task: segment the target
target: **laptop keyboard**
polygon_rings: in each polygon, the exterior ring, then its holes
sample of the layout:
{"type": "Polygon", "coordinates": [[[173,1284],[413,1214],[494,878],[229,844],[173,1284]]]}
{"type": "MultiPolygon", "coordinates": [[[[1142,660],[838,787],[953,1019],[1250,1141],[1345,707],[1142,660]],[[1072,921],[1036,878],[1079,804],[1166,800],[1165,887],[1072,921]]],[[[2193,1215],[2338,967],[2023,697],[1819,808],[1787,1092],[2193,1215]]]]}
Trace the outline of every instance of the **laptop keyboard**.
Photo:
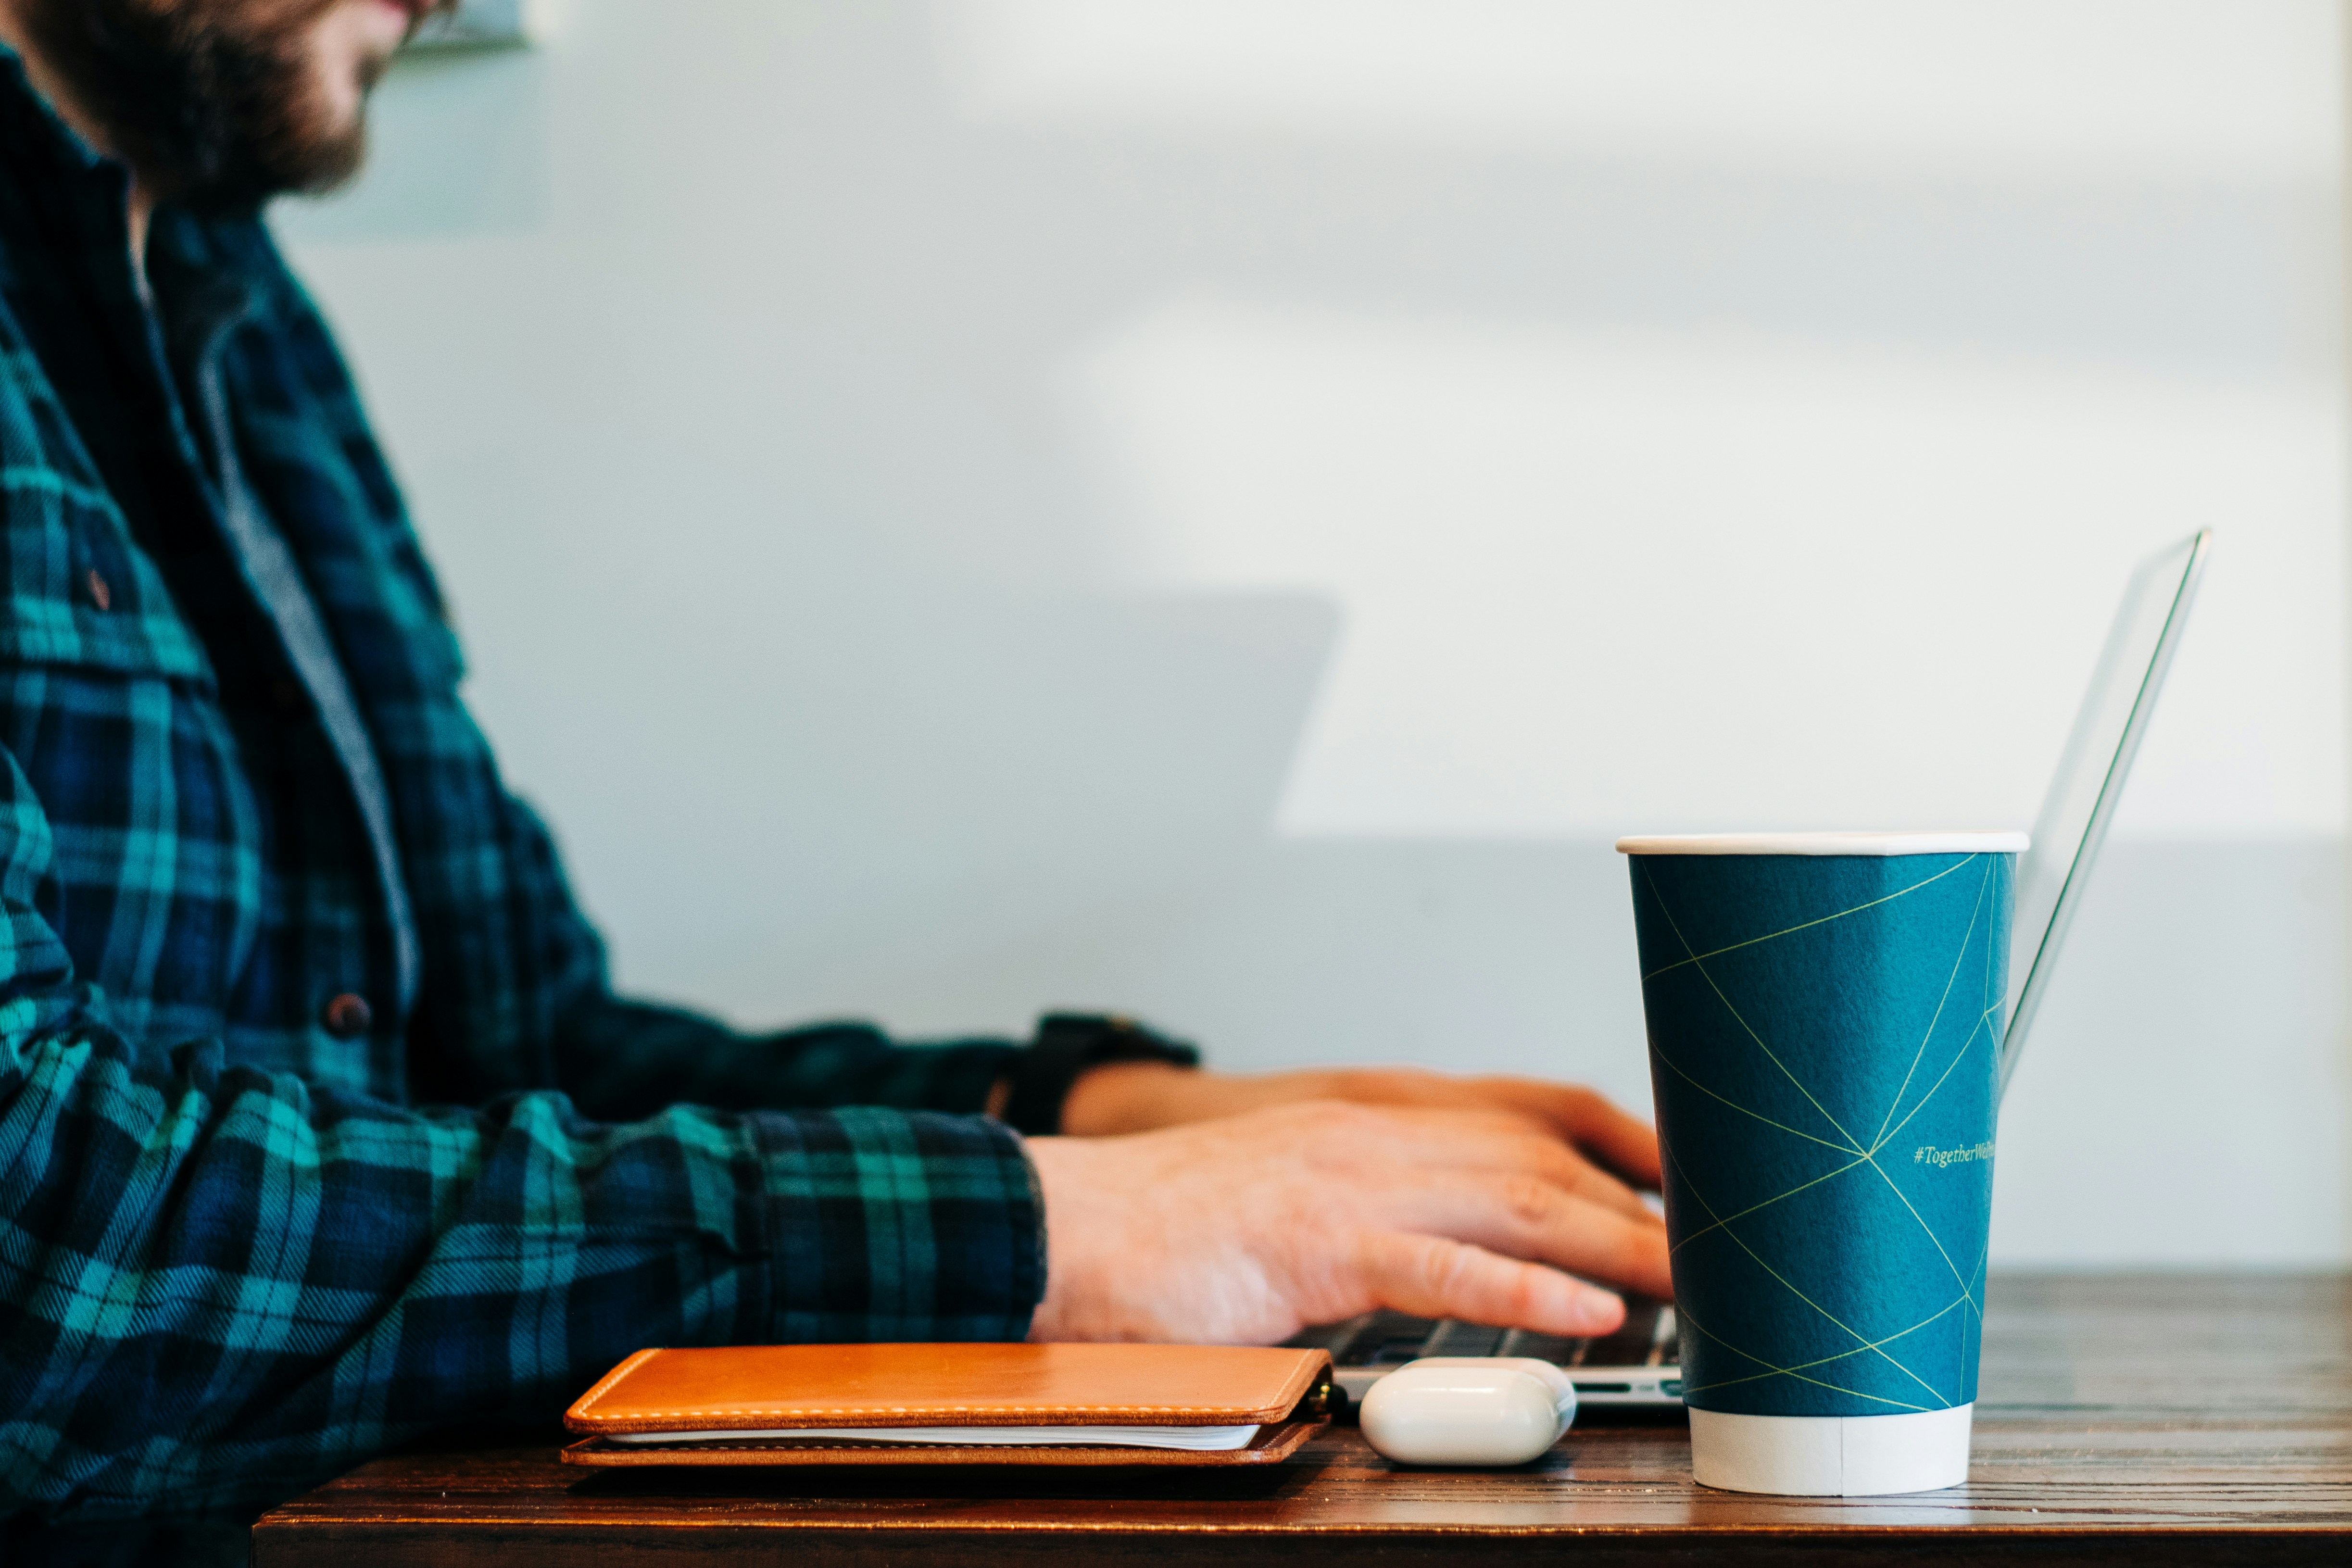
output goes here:
{"type": "Polygon", "coordinates": [[[1310,1328],[1286,1343],[1294,1347],[1328,1349],[1342,1383],[1358,1392],[1366,1380],[1411,1360],[1427,1356],[1527,1357],[1549,1361],[1570,1371],[1581,1397],[1649,1402],[1680,1396],[1675,1315],[1672,1304],[1628,1297],[1626,1320],[1615,1333],[1596,1337],[1555,1336],[1446,1320],[1431,1320],[1384,1310],[1363,1314],[1344,1322],[1310,1328]]]}

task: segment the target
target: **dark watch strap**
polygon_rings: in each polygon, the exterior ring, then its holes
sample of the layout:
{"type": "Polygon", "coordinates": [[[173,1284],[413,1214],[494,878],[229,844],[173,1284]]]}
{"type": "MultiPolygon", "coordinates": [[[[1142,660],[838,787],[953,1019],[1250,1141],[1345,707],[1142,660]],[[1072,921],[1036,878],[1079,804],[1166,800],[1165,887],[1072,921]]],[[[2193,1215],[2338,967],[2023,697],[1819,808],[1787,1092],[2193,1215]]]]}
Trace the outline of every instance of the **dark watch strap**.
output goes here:
{"type": "Polygon", "coordinates": [[[1009,1094],[1001,1118],[1016,1131],[1028,1135],[1049,1135],[1060,1132],[1063,1105],[1077,1077],[1090,1068],[1116,1061],[1155,1061],[1187,1068],[1199,1066],[1200,1053],[1193,1045],[1164,1037],[1130,1019],[1114,1015],[1051,1014],[1041,1019],[1034,1040],[1013,1060],[1009,1072],[1009,1094]]]}

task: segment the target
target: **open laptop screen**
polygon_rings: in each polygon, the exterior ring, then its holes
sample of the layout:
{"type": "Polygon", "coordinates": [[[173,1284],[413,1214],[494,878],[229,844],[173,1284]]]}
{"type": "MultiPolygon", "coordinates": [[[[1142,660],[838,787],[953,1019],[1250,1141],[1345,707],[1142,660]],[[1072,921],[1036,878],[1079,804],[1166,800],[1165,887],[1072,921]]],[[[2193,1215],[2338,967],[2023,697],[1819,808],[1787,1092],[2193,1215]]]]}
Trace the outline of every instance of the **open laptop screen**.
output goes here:
{"type": "Polygon", "coordinates": [[[2000,1085],[2005,1091],[2112,816],[2179,640],[2210,548],[2210,530],[2202,530],[2144,561],[2133,573],[2032,832],[2016,883],[2009,1022],[2003,1040],[2000,1085]]]}

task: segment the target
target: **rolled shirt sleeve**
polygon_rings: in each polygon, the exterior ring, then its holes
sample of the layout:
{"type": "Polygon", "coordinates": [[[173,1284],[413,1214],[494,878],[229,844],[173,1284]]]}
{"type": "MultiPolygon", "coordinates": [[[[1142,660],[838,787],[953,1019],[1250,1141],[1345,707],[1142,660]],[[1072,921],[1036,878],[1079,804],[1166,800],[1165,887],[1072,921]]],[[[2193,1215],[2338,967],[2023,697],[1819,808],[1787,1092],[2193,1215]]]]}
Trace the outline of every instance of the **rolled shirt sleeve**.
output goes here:
{"type": "Polygon", "coordinates": [[[109,1022],[102,995],[78,981],[42,906],[50,855],[47,821],[12,760],[0,752],[0,1511],[77,1518],[231,1513],[300,1490],[420,1432],[469,1420],[548,1419],[617,1359],[645,1345],[785,1341],[1021,1338],[1045,1282],[1039,1201],[1018,1137],[988,1118],[879,1108],[730,1111],[680,1104],[628,1123],[589,1121],[560,1092],[520,1092],[478,1108],[409,1108],[317,1089],[293,1075],[228,1065],[216,1040],[143,1052],[109,1022]]]}

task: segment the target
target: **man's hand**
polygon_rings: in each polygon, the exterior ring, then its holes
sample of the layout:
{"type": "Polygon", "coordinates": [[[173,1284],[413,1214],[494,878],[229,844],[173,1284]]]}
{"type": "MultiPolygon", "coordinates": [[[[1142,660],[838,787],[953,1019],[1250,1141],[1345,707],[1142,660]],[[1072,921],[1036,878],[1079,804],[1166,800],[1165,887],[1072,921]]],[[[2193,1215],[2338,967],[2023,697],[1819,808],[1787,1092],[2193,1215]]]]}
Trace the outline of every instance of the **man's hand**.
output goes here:
{"type": "Polygon", "coordinates": [[[1081,1136],[1129,1133],[1226,1116],[1255,1109],[1309,1101],[1339,1101],[1369,1105],[1499,1112],[1542,1128],[1631,1184],[1654,1191],[1662,1181],[1657,1141],[1651,1128],[1588,1088],[1512,1077],[1458,1078],[1418,1069],[1341,1069],[1232,1075],[1150,1062],[1128,1062],[1095,1067],[1075,1082],[1063,1107],[1062,1132],[1081,1136]]]}
{"type": "Polygon", "coordinates": [[[1661,1296],[1672,1293],[1663,1224],[1632,1193],[1524,1113],[1487,1109],[1422,1109],[1311,1100],[1122,1136],[1036,1138],[1027,1144],[1043,1187],[1048,1240],[1048,1289],[1033,1322],[1031,1339],[1276,1343],[1310,1323],[1337,1321],[1376,1307],[1561,1334],[1605,1333],[1622,1320],[1622,1301],[1567,1270],[1661,1296]]]}

